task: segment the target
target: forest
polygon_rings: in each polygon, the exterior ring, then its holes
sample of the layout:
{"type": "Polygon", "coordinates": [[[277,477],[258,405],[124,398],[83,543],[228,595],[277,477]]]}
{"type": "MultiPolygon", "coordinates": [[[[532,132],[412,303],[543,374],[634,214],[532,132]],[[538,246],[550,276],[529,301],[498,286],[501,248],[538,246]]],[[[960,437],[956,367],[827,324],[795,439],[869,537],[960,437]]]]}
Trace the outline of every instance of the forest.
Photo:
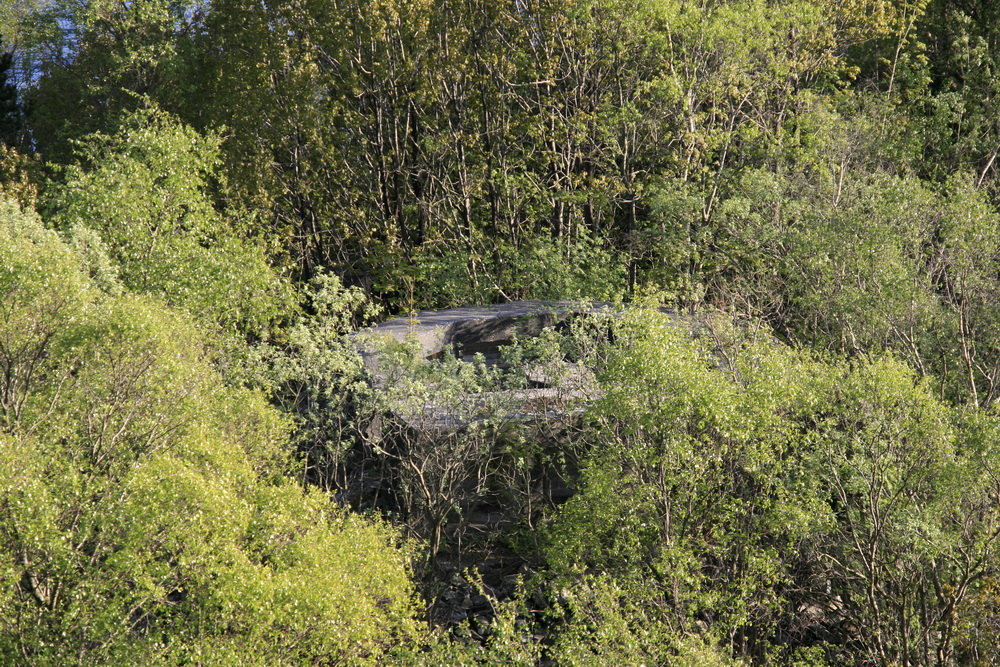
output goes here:
{"type": "Polygon", "coordinates": [[[1000,5],[990,0],[0,0],[0,663],[15,665],[644,665],[935,666],[1000,665],[1000,5]],[[357,341],[366,326],[424,310],[531,300],[611,304],[503,347],[502,363],[420,358],[411,343],[380,343],[389,383],[372,382],[357,341]],[[528,420],[497,398],[518,393],[540,367],[555,386],[583,367],[594,388],[528,420]],[[408,401],[468,411],[457,428],[414,430],[399,406],[408,401]]]}

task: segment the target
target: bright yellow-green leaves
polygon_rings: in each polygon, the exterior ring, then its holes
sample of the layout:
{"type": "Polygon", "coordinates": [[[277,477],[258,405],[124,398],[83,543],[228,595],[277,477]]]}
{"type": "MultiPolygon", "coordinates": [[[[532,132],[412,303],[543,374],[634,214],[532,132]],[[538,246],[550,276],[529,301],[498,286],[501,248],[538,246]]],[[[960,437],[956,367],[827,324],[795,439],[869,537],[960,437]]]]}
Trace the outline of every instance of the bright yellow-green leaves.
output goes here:
{"type": "Polygon", "coordinates": [[[764,661],[784,650],[756,633],[781,625],[784,606],[799,599],[829,600],[873,631],[857,639],[856,651],[891,664],[903,655],[955,659],[960,626],[981,627],[981,580],[998,574],[992,545],[1000,520],[995,491],[996,464],[989,452],[997,423],[993,413],[950,409],[909,366],[895,358],[823,359],[791,350],[758,332],[736,329],[710,318],[698,324],[702,336],[691,339],[687,324],[656,313],[626,315],[614,327],[615,342],[602,383],[604,394],[591,414],[598,426],[582,470],[579,491],[560,509],[546,532],[545,553],[556,592],[552,616],[564,625],[556,643],[588,656],[600,651],[651,658],[689,632],[711,637],[741,653],[742,636],[757,636],[753,654],[764,661]]]}
{"type": "Polygon", "coordinates": [[[0,344],[0,429],[9,433],[34,430],[45,417],[45,399],[72,371],[71,363],[59,368],[57,360],[73,355],[74,337],[96,295],[80,271],[78,261],[53,232],[44,228],[36,215],[23,213],[12,201],[4,200],[0,205],[0,344]]]}
{"type": "Polygon", "coordinates": [[[0,512],[0,660],[16,664],[183,662],[190,659],[265,664],[329,661],[341,664],[374,664],[418,639],[408,551],[398,548],[396,535],[384,524],[342,514],[324,493],[306,491],[283,476],[288,455],[286,423],[255,391],[226,387],[209,361],[193,319],[155,298],[131,293],[110,295],[90,285],[87,263],[34,217],[5,202],[0,221],[0,512]]]}
{"type": "Polygon", "coordinates": [[[217,136],[202,137],[164,112],[147,108],[128,117],[114,136],[91,135],[79,144],[80,164],[68,167],[65,180],[57,186],[50,202],[56,225],[82,240],[84,233],[72,231],[78,227],[96,231],[115,263],[122,284],[134,292],[157,295],[172,306],[185,308],[206,322],[218,324],[228,329],[257,335],[286,308],[287,291],[268,264],[263,248],[245,238],[248,230],[238,228],[215,209],[209,189],[218,184],[215,178],[219,157],[217,136]]]}

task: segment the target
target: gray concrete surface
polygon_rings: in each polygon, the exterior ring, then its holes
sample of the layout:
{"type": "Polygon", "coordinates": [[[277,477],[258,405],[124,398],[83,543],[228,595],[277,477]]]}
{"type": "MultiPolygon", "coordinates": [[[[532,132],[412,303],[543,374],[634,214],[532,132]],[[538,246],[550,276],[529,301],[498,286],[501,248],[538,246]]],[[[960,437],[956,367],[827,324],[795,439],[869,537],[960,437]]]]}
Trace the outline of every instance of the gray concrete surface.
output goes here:
{"type": "Polygon", "coordinates": [[[432,358],[450,347],[476,346],[483,343],[508,341],[515,335],[521,339],[536,336],[545,328],[576,314],[607,309],[611,305],[601,302],[544,301],[521,301],[512,303],[483,307],[472,306],[439,310],[420,311],[412,317],[398,317],[358,332],[355,336],[365,362],[366,369],[375,376],[379,374],[378,347],[390,341],[402,343],[408,340],[417,341],[424,358],[432,358]]]}
{"type": "MultiPolygon", "coordinates": [[[[579,314],[604,310],[612,307],[604,302],[540,301],[523,301],[486,307],[467,307],[418,312],[413,317],[398,317],[356,333],[354,337],[372,384],[389,392],[402,380],[394,375],[380,357],[387,344],[409,342],[417,347],[418,355],[426,359],[433,359],[450,349],[460,358],[485,351],[488,362],[498,357],[490,351],[516,337],[522,340],[539,334],[544,329],[579,314]]],[[[588,398],[596,385],[587,369],[572,369],[572,377],[558,386],[537,386],[504,393],[488,392],[463,397],[449,406],[430,398],[414,402],[404,399],[394,402],[391,410],[412,428],[427,432],[459,428],[475,420],[488,404],[504,413],[504,417],[517,421],[541,417],[550,418],[561,415],[588,398]]]]}

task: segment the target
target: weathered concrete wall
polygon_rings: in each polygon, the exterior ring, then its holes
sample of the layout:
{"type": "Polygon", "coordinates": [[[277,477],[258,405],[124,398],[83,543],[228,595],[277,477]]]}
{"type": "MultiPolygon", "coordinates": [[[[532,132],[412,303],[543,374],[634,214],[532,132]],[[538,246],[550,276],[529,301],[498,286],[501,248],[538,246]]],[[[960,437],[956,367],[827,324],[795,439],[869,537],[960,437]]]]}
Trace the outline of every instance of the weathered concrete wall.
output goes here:
{"type": "MultiPolygon", "coordinates": [[[[580,314],[605,310],[611,305],[600,302],[583,303],[567,301],[524,301],[487,307],[468,307],[419,312],[414,317],[398,317],[360,332],[355,337],[373,385],[385,387],[394,381],[380,358],[380,347],[392,342],[417,341],[422,358],[433,359],[449,349],[461,357],[463,352],[480,352],[494,344],[505,344],[515,337],[522,340],[539,335],[543,329],[580,314]]],[[[503,397],[484,393],[468,396],[462,401],[468,404],[447,406],[430,400],[418,406],[399,404],[392,411],[404,419],[410,427],[426,431],[436,431],[464,426],[469,420],[467,416],[488,405],[504,404],[509,412],[508,417],[513,420],[557,415],[567,403],[587,396],[583,381],[559,387],[531,387],[505,393],[503,397]]]]}
{"type": "Polygon", "coordinates": [[[508,341],[516,334],[520,338],[536,336],[545,328],[576,314],[606,309],[609,304],[598,302],[584,303],[568,301],[522,301],[486,307],[465,307],[431,311],[421,311],[412,317],[398,317],[362,331],[358,335],[366,367],[371,373],[378,374],[378,353],[374,346],[363,342],[391,339],[400,342],[415,340],[419,342],[425,358],[432,358],[451,346],[508,341]]]}
{"type": "MultiPolygon", "coordinates": [[[[420,312],[411,317],[398,317],[357,333],[355,337],[372,385],[389,390],[399,378],[379,357],[387,342],[415,341],[421,358],[434,359],[449,349],[465,361],[471,361],[474,352],[485,352],[488,364],[498,360],[497,346],[508,343],[515,337],[522,340],[539,335],[543,329],[586,313],[605,312],[620,314],[621,310],[605,302],[541,301],[524,301],[486,307],[468,307],[420,312]]],[[[483,392],[466,396],[449,406],[445,401],[428,400],[418,405],[401,400],[394,402],[391,410],[411,427],[426,432],[435,432],[460,427],[474,420],[466,415],[488,411],[490,406],[503,405],[504,414],[517,421],[561,416],[578,411],[583,403],[596,397],[597,385],[591,370],[568,362],[563,366],[549,369],[570,381],[558,383],[548,382],[545,369],[524,368],[527,388],[502,392],[483,392]]],[[[665,326],[677,327],[696,337],[703,335],[709,321],[703,316],[695,316],[661,308],[665,326]]],[[[726,366],[724,355],[713,355],[720,369],[726,366]]]]}

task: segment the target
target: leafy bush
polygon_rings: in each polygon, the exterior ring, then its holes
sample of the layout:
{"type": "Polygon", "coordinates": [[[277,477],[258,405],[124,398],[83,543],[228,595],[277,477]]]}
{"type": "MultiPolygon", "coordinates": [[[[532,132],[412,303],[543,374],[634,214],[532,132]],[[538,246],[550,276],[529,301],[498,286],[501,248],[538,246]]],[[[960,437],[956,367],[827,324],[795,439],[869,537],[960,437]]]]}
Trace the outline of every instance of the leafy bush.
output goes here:
{"type": "Polygon", "coordinates": [[[150,296],[108,295],[92,287],[77,255],[34,217],[7,203],[0,211],[0,369],[0,625],[0,659],[11,664],[228,662],[276,664],[328,661],[344,664],[372,664],[420,639],[407,547],[400,547],[397,534],[383,523],[342,513],[323,492],[304,489],[286,477],[288,423],[255,392],[225,386],[208,359],[194,322],[150,296]]]}
{"type": "Polygon", "coordinates": [[[78,163],[66,167],[63,180],[52,186],[47,203],[54,224],[81,240],[89,229],[96,231],[117,268],[123,286],[136,292],[157,296],[176,308],[184,308],[205,321],[219,324],[228,330],[258,336],[289,309],[290,291],[270,266],[261,245],[247,238],[245,232],[215,209],[210,193],[218,178],[219,136],[202,136],[162,111],[148,107],[123,117],[118,130],[112,137],[99,133],[87,136],[78,143],[78,163]]]}

